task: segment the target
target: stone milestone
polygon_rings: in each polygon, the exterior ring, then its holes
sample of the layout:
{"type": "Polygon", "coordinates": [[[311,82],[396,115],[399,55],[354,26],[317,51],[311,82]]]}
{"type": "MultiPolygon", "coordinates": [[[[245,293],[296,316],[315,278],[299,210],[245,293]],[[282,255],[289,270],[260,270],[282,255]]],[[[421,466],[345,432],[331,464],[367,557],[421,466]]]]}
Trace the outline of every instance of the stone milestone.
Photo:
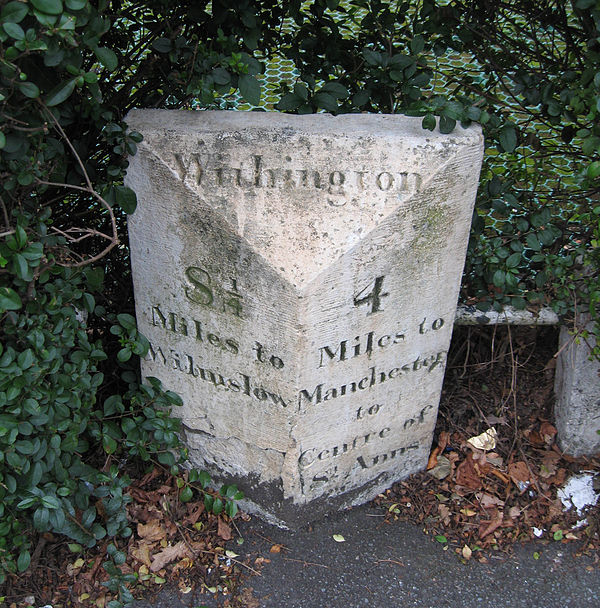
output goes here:
{"type": "Polygon", "coordinates": [[[243,489],[248,499],[244,506],[281,525],[294,526],[327,511],[365,502],[397,480],[424,468],[428,459],[455,312],[483,148],[481,132],[475,126],[446,135],[421,129],[421,119],[394,115],[294,116],[275,113],[207,112],[140,110],[129,113],[128,125],[145,136],[128,169],[127,184],[137,192],[138,207],[129,224],[138,325],[152,345],[142,365],[143,375],[156,377],[184,398],[180,415],[192,463],[243,489]]]}

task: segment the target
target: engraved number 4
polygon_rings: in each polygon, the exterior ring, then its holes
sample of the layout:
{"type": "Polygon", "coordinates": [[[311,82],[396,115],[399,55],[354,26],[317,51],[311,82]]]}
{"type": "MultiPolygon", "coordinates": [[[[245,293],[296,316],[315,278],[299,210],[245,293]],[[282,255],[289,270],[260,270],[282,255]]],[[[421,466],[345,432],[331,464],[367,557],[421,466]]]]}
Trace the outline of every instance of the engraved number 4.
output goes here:
{"type": "Polygon", "coordinates": [[[364,304],[370,304],[370,311],[366,314],[371,314],[383,310],[381,303],[381,299],[389,295],[387,292],[383,293],[382,292],[384,276],[376,277],[373,283],[371,283],[357,294],[353,298],[354,306],[358,306],[364,304]],[[369,292],[365,294],[370,288],[369,292]]]}

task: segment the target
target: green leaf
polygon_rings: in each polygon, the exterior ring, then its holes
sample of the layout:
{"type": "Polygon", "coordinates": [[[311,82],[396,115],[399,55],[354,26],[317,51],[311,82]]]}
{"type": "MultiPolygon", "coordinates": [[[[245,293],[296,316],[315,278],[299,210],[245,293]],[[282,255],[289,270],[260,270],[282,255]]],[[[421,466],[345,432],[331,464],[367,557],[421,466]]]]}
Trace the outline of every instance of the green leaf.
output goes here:
{"type": "Polygon", "coordinates": [[[513,126],[506,125],[501,128],[499,135],[499,141],[501,146],[504,151],[510,153],[514,151],[517,145],[517,135],[516,130],[513,126]]]}
{"type": "Polygon", "coordinates": [[[193,497],[193,491],[191,487],[187,486],[181,490],[181,491],[179,495],[180,500],[185,503],[190,501],[193,497]]]}
{"type": "Polygon", "coordinates": [[[167,38],[157,38],[152,44],[153,49],[160,53],[167,53],[171,51],[172,45],[171,40],[167,38]]]}
{"type": "Polygon", "coordinates": [[[321,91],[328,93],[337,99],[346,99],[349,94],[347,88],[340,83],[335,81],[328,81],[321,89],[321,91]]]}
{"type": "Polygon", "coordinates": [[[448,542],[446,537],[443,535],[437,535],[434,537],[437,542],[442,543],[446,543],[448,542]]]}
{"type": "Polygon", "coordinates": [[[506,275],[504,271],[499,269],[500,270],[496,270],[494,274],[492,279],[493,283],[496,287],[502,287],[505,285],[506,275]]]}
{"type": "Polygon", "coordinates": [[[21,27],[21,26],[13,22],[7,22],[2,24],[2,26],[6,33],[11,37],[16,40],[23,40],[25,37],[25,33],[21,27]]]}
{"type": "Polygon", "coordinates": [[[276,105],[276,109],[283,112],[296,110],[303,102],[303,100],[293,93],[285,93],[276,105]]]}
{"type": "Polygon", "coordinates": [[[99,62],[110,72],[113,72],[117,68],[118,64],[118,60],[117,56],[114,51],[106,47],[98,47],[93,50],[99,62]]]}
{"type": "Polygon", "coordinates": [[[24,572],[29,566],[31,562],[31,556],[28,550],[23,550],[19,555],[17,562],[17,568],[19,572],[24,572]]]}
{"type": "Polygon", "coordinates": [[[345,537],[339,534],[334,534],[332,537],[334,541],[339,542],[337,543],[345,542],[345,537]]]}
{"type": "Polygon", "coordinates": [[[422,124],[422,128],[432,131],[435,129],[437,122],[435,116],[432,114],[428,114],[423,117],[422,124]]]}
{"type": "Polygon", "coordinates": [[[247,102],[255,106],[260,105],[260,83],[255,77],[247,74],[241,74],[238,81],[238,85],[240,93],[247,102]]]}
{"type": "Polygon", "coordinates": [[[62,1],[60,0],[30,0],[30,3],[38,10],[43,13],[51,15],[57,15],[61,14],[63,10],[62,1]]]}
{"type": "Polygon", "coordinates": [[[19,1],[13,1],[5,5],[0,12],[0,18],[3,23],[11,22],[14,23],[19,23],[24,19],[28,12],[28,5],[19,1]]]}
{"type": "Polygon", "coordinates": [[[559,541],[563,539],[563,531],[559,529],[560,530],[555,531],[553,535],[553,539],[556,541],[559,541]]]}
{"type": "Polygon", "coordinates": [[[47,495],[42,497],[41,501],[43,506],[49,509],[56,510],[60,509],[60,502],[55,496],[47,495]]]}
{"type": "Polygon", "coordinates": [[[439,123],[439,129],[442,134],[447,134],[451,133],[454,129],[456,125],[456,120],[445,115],[441,115],[439,123]]]}
{"type": "Polygon", "coordinates": [[[22,306],[22,302],[20,297],[13,289],[6,287],[0,287],[0,313],[9,310],[19,310],[22,306]]]}
{"type": "Polygon", "coordinates": [[[125,186],[118,185],[114,187],[115,189],[115,199],[117,203],[125,213],[130,214],[134,213],[137,205],[137,198],[135,192],[131,189],[125,186]]]}
{"type": "Polygon", "coordinates": [[[89,0],[65,0],[65,5],[71,10],[77,11],[78,10],[82,10],[87,5],[88,1],[89,0]]]}
{"type": "Polygon", "coordinates": [[[40,91],[37,85],[31,82],[20,82],[18,85],[19,90],[28,98],[36,98],[40,96],[40,91]]]}
{"type": "Polygon", "coordinates": [[[76,85],[76,77],[64,83],[61,83],[51,91],[48,95],[46,101],[46,106],[51,107],[58,105],[64,101],[70,96],[74,89],[76,85]]]}
{"type": "Polygon", "coordinates": [[[595,161],[591,163],[590,164],[587,169],[587,177],[591,179],[594,179],[600,176],[600,161],[595,161]]]}
{"type": "Polygon", "coordinates": [[[541,245],[538,237],[537,234],[533,233],[529,233],[526,237],[526,243],[529,248],[535,251],[540,251],[541,249],[541,245]]]}
{"type": "Polygon", "coordinates": [[[3,149],[6,145],[6,137],[3,132],[0,131],[0,149],[3,149]]]}
{"type": "Polygon", "coordinates": [[[223,501],[221,499],[217,498],[218,499],[215,499],[212,505],[212,513],[216,515],[220,514],[223,511],[224,505],[223,501]]]}
{"type": "Polygon", "coordinates": [[[410,44],[411,50],[413,54],[417,54],[421,53],[424,49],[425,45],[425,41],[422,35],[417,35],[412,39],[410,44]]]}
{"type": "Polygon", "coordinates": [[[506,266],[509,268],[515,268],[520,264],[522,257],[520,252],[515,252],[507,258],[506,262],[506,266]]]}

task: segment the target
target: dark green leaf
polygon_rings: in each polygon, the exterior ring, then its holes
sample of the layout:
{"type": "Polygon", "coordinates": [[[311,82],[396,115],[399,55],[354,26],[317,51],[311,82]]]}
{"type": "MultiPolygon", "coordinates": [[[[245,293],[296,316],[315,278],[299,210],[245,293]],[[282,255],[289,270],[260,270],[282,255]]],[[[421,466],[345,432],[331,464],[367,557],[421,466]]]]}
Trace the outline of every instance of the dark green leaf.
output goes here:
{"type": "Polygon", "coordinates": [[[288,93],[284,95],[276,105],[277,110],[284,112],[285,111],[292,111],[296,109],[303,103],[301,99],[297,97],[294,93],[288,93]]]}
{"type": "Polygon", "coordinates": [[[504,271],[502,270],[498,270],[494,273],[493,278],[493,284],[497,287],[503,287],[505,284],[506,275],[504,271]]]}
{"type": "Polygon", "coordinates": [[[530,233],[526,236],[526,240],[527,246],[531,249],[535,251],[539,251],[541,250],[541,246],[540,241],[536,233],[530,233]]]}
{"type": "Polygon", "coordinates": [[[31,82],[20,82],[18,85],[19,90],[27,97],[32,98],[36,98],[40,96],[40,91],[37,85],[31,82]]]}
{"type": "Polygon", "coordinates": [[[172,43],[170,39],[166,38],[157,38],[152,44],[153,49],[160,53],[169,53],[172,48],[172,43]]]}
{"type": "Polygon", "coordinates": [[[125,186],[117,185],[115,188],[115,196],[116,202],[121,208],[125,213],[130,214],[134,213],[137,205],[137,198],[135,192],[131,189],[125,186]]]}
{"type": "Polygon", "coordinates": [[[118,59],[114,51],[108,48],[104,47],[97,47],[94,52],[98,60],[109,72],[113,72],[117,68],[118,64],[118,59]]]}
{"type": "Polygon", "coordinates": [[[48,95],[46,101],[46,106],[51,107],[58,105],[64,101],[70,96],[74,89],[76,84],[76,78],[60,84],[51,91],[48,95]]]}
{"type": "Polygon", "coordinates": [[[75,11],[83,9],[86,5],[88,1],[89,0],[65,0],[65,3],[67,7],[68,8],[75,11]]]}
{"type": "Polygon", "coordinates": [[[25,37],[25,33],[21,27],[21,26],[16,23],[12,22],[8,22],[1,24],[6,33],[11,37],[16,40],[23,40],[25,37]]]}
{"type": "Polygon", "coordinates": [[[238,83],[240,93],[245,100],[252,105],[256,106],[260,104],[260,83],[255,77],[247,74],[241,74],[238,83]]]}
{"type": "Polygon", "coordinates": [[[193,497],[193,491],[188,485],[181,490],[179,497],[182,503],[183,502],[189,502],[193,497]]]}
{"type": "Polygon", "coordinates": [[[513,126],[505,125],[500,131],[499,136],[499,140],[500,144],[504,151],[509,153],[514,151],[517,145],[517,135],[516,130],[513,126]]]}
{"type": "Polygon", "coordinates": [[[425,129],[432,131],[435,129],[437,122],[435,116],[432,114],[428,114],[423,117],[422,123],[422,127],[425,129]]]}
{"type": "Polygon", "coordinates": [[[13,289],[6,287],[0,287],[0,313],[9,310],[19,310],[22,306],[22,302],[20,297],[13,289]]]}
{"type": "Polygon", "coordinates": [[[454,129],[456,125],[456,120],[445,115],[441,115],[439,122],[439,129],[442,134],[447,134],[451,133],[454,129]]]}
{"type": "Polygon", "coordinates": [[[515,252],[506,259],[506,264],[507,268],[516,268],[520,263],[522,258],[521,253],[517,252],[515,252]]]}
{"type": "Polygon", "coordinates": [[[340,83],[333,81],[328,81],[320,90],[330,94],[337,99],[343,99],[347,98],[349,94],[347,88],[340,83]]]}
{"type": "Polygon", "coordinates": [[[19,555],[17,562],[17,568],[19,572],[24,572],[29,566],[31,562],[31,556],[28,550],[23,550],[19,555]]]}
{"type": "Polygon", "coordinates": [[[9,22],[18,23],[22,21],[28,12],[28,8],[27,4],[19,1],[13,1],[6,4],[2,9],[0,13],[0,19],[5,23],[9,22]]]}
{"type": "Polygon", "coordinates": [[[63,9],[61,0],[30,0],[31,4],[38,10],[43,13],[51,15],[58,15],[62,13],[63,9]]]}

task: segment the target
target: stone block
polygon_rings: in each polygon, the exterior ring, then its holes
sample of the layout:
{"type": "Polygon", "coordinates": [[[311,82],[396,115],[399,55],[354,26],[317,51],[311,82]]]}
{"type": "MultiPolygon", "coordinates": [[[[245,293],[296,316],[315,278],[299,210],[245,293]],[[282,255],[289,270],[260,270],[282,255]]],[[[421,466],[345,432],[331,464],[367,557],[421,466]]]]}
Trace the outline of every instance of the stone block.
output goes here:
{"type": "Polygon", "coordinates": [[[280,524],[293,526],[326,512],[367,501],[395,481],[424,468],[432,440],[482,156],[483,141],[479,128],[458,129],[450,135],[424,131],[418,118],[382,115],[292,116],[275,113],[203,112],[140,110],[129,113],[127,123],[145,136],[129,167],[126,183],[136,191],[139,205],[129,224],[137,320],[153,347],[142,366],[144,376],[156,376],[185,399],[180,415],[192,463],[239,485],[249,498],[245,506],[280,524]]]}
{"type": "MultiPolygon", "coordinates": [[[[600,363],[597,359],[590,360],[590,353],[595,344],[594,335],[589,335],[587,339],[579,338],[575,340],[567,327],[563,326],[560,333],[559,342],[560,353],[558,357],[555,378],[556,401],[555,406],[555,420],[557,429],[558,445],[564,452],[575,457],[590,456],[600,452],[600,378],[600,363]]],[[[592,331],[593,323],[588,320],[582,324],[588,331],[592,331]]]]}

